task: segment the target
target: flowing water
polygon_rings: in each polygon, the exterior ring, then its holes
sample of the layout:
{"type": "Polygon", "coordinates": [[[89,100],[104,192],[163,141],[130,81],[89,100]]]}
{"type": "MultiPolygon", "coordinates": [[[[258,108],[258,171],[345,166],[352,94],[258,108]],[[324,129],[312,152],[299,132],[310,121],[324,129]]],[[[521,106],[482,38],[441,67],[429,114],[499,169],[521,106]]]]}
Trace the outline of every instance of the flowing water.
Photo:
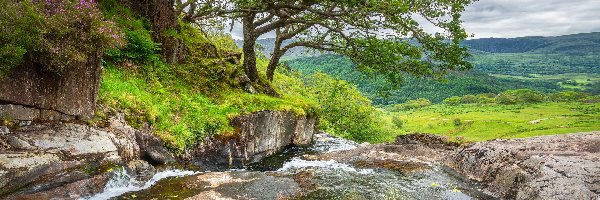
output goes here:
{"type": "MultiPolygon", "coordinates": [[[[246,176],[257,177],[257,173],[261,175],[275,173],[279,176],[292,176],[303,173],[310,173],[311,191],[295,197],[293,199],[490,199],[491,197],[479,191],[478,185],[464,178],[450,169],[440,165],[434,165],[430,169],[405,175],[395,171],[382,169],[357,168],[350,165],[333,161],[321,161],[303,160],[302,156],[357,148],[358,144],[351,141],[333,137],[323,134],[317,134],[313,146],[305,148],[292,147],[279,154],[265,159],[259,163],[247,166],[243,169],[229,171],[237,176],[246,176]]],[[[183,186],[192,184],[186,182],[192,180],[196,176],[210,173],[176,170],[168,170],[156,174],[151,180],[145,183],[138,183],[124,172],[112,180],[106,187],[104,192],[88,199],[96,199],[123,198],[125,194],[129,197],[140,199],[155,197],[174,199],[185,197],[183,194],[190,191],[180,191],[182,195],[160,196],[151,193],[164,190],[151,190],[157,188],[170,188],[166,190],[177,190],[183,186]]],[[[252,192],[252,187],[245,185],[233,186],[234,198],[243,198],[244,196],[236,193],[262,193],[269,184],[274,185],[281,190],[283,183],[270,179],[264,179],[271,182],[260,183],[264,186],[252,192]],[[248,187],[242,191],[234,187],[248,187]]],[[[178,194],[178,191],[168,191],[169,194],[178,194]]]]}

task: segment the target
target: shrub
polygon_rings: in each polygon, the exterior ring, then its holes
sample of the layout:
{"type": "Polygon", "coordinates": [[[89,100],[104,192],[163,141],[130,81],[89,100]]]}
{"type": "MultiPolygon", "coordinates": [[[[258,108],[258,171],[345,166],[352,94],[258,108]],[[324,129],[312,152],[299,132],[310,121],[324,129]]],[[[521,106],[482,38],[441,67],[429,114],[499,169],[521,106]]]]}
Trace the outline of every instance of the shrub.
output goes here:
{"type": "Polygon", "coordinates": [[[452,105],[459,105],[461,102],[461,97],[455,96],[451,97],[450,97],[443,100],[444,105],[445,104],[452,105]]]}
{"type": "Polygon", "coordinates": [[[477,103],[479,102],[479,99],[474,95],[466,95],[462,97],[461,96],[460,102],[464,104],[468,104],[477,103]]]}
{"type": "Polygon", "coordinates": [[[393,123],[395,127],[399,129],[403,127],[404,123],[402,119],[401,118],[397,116],[393,116],[392,119],[392,123],[393,123]]]}
{"type": "Polygon", "coordinates": [[[578,101],[587,98],[589,95],[586,93],[574,91],[562,91],[564,92],[560,92],[554,93],[549,95],[548,98],[550,101],[559,102],[567,102],[578,101]]]}
{"type": "Polygon", "coordinates": [[[0,54],[4,57],[8,57],[7,61],[10,65],[2,69],[11,68],[21,63],[26,53],[30,53],[35,62],[42,64],[48,71],[59,72],[83,64],[91,58],[100,56],[99,52],[105,49],[124,46],[123,34],[113,22],[105,20],[93,0],[47,0],[35,3],[30,0],[23,1],[3,0],[1,4],[11,4],[7,7],[12,10],[1,15],[0,19],[3,29],[0,39],[6,45],[0,54]],[[24,39],[14,39],[19,37],[24,37],[24,39]]]}
{"type": "Polygon", "coordinates": [[[540,93],[540,92],[528,89],[520,89],[518,90],[509,90],[505,92],[501,93],[496,97],[496,101],[501,104],[506,104],[535,103],[543,102],[545,98],[544,94],[540,93]]]}
{"type": "Polygon", "coordinates": [[[395,105],[394,108],[396,110],[409,110],[421,108],[428,106],[429,106],[432,104],[430,100],[423,98],[418,98],[420,99],[410,100],[405,103],[395,105]]]}
{"type": "Polygon", "coordinates": [[[463,124],[461,120],[459,118],[455,118],[453,121],[453,125],[456,126],[461,126],[463,124]]]}

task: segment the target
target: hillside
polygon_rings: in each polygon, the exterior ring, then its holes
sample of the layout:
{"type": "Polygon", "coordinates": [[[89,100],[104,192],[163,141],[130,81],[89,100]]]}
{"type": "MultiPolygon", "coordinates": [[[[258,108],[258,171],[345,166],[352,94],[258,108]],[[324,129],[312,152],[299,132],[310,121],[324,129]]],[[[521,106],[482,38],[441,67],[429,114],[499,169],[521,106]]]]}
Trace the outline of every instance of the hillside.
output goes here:
{"type": "Polygon", "coordinates": [[[537,36],[513,38],[485,38],[469,40],[463,42],[464,45],[476,50],[489,53],[531,53],[554,54],[583,55],[596,53],[600,52],[600,35],[599,31],[594,33],[584,33],[569,35],[550,37],[543,37],[537,36]]]}

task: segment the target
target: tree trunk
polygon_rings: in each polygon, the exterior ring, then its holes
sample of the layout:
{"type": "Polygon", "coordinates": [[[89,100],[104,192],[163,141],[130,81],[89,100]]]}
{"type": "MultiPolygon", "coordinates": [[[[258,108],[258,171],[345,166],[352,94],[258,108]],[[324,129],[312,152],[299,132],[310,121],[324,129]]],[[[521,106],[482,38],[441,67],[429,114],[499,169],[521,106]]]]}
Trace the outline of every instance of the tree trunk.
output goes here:
{"type": "Polygon", "coordinates": [[[274,73],[277,67],[282,56],[284,55],[285,51],[282,50],[281,47],[283,40],[279,38],[277,38],[274,45],[273,53],[271,56],[271,58],[269,64],[268,63],[266,74],[269,81],[272,82],[273,80],[274,73]]]}
{"type": "Polygon", "coordinates": [[[252,82],[257,82],[259,78],[257,69],[256,64],[256,57],[255,46],[257,38],[254,33],[254,29],[253,25],[254,21],[254,13],[243,17],[243,31],[244,39],[243,46],[244,60],[243,64],[245,73],[252,82]]]}

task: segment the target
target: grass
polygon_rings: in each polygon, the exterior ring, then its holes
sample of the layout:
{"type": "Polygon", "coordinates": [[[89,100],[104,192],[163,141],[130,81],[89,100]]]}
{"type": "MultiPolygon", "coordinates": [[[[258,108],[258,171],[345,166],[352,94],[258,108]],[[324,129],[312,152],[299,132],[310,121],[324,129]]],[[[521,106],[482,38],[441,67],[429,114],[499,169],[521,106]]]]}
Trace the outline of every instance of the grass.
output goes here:
{"type": "Polygon", "coordinates": [[[575,73],[566,73],[564,74],[543,75],[541,74],[529,74],[527,77],[523,76],[508,75],[498,74],[493,74],[492,76],[500,78],[511,78],[523,80],[544,80],[557,81],[560,86],[566,89],[586,89],[588,84],[594,84],[600,82],[600,74],[575,73]],[[570,84],[566,82],[572,83],[570,84]]]}
{"type": "Polygon", "coordinates": [[[486,105],[470,104],[454,106],[439,104],[416,110],[388,113],[388,116],[399,116],[404,122],[402,129],[403,134],[417,132],[443,135],[456,139],[463,139],[467,141],[482,141],[500,138],[520,138],[547,135],[594,131],[600,130],[600,103],[589,104],[577,102],[567,103],[545,103],[526,105],[502,105],[490,104],[486,105]],[[460,126],[453,122],[457,119],[461,121],[460,126]]]}
{"type": "Polygon", "coordinates": [[[103,76],[99,96],[99,101],[104,110],[99,111],[97,115],[100,120],[113,113],[122,112],[130,125],[139,128],[147,124],[153,127],[156,135],[165,141],[167,146],[176,153],[181,153],[188,147],[208,136],[223,135],[229,135],[234,133],[233,128],[230,124],[230,120],[240,115],[266,110],[290,111],[299,116],[314,114],[314,106],[312,102],[303,98],[287,95],[282,98],[276,98],[261,94],[251,94],[238,90],[226,90],[218,97],[208,97],[197,91],[185,81],[177,78],[164,78],[160,81],[149,81],[142,75],[114,67],[106,67],[103,76]]]}

